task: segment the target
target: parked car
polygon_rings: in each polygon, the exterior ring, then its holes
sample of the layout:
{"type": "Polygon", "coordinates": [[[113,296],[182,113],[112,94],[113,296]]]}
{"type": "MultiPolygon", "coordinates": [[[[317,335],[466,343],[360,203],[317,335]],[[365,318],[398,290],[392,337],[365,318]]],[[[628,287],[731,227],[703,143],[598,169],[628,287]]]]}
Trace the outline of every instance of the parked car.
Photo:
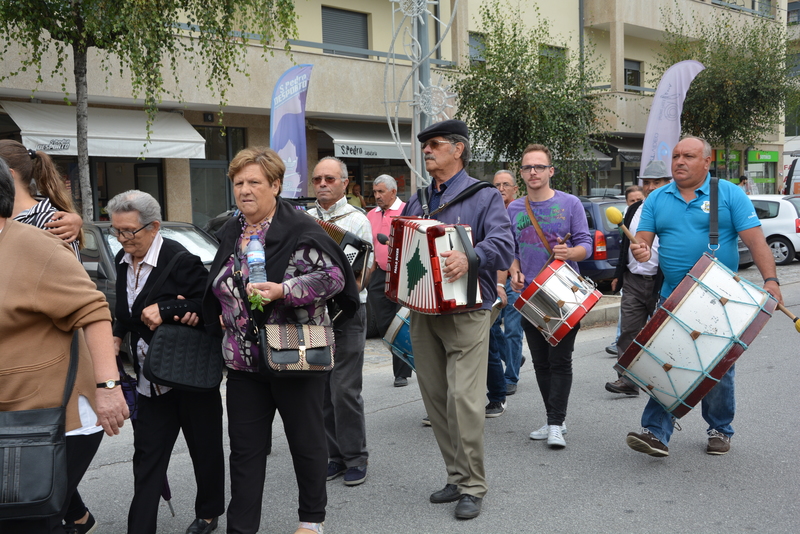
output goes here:
{"type": "Polygon", "coordinates": [[[612,280],[618,263],[621,241],[621,232],[617,226],[609,221],[606,215],[606,210],[610,207],[614,207],[624,214],[627,207],[625,200],[614,197],[588,197],[580,196],[586,214],[590,233],[593,239],[593,248],[590,255],[578,264],[581,274],[590,278],[596,282],[603,282],[612,280]]]}
{"type": "Polygon", "coordinates": [[[750,198],[754,206],[757,216],[761,221],[763,233],[775,259],[776,265],[786,265],[792,262],[800,249],[800,195],[751,195],[750,198]]]}
{"type": "MultiPolygon", "coordinates": [[[[81,259],[86,270],[99,289],[106,297],[113,316],[116,300],[116,267],[114,263],[114,259],[121,246],[118,240],[110,232],[111,222],[96,222],[84,224],[84,247],[81,251],[81,259]]],[[[190,252],[200,257],[207,269],[210,267],[219,245],[214,238],[194,225],[187,223],[164,221],[161,226],[161,235],[179,242],[190,252]]]]}

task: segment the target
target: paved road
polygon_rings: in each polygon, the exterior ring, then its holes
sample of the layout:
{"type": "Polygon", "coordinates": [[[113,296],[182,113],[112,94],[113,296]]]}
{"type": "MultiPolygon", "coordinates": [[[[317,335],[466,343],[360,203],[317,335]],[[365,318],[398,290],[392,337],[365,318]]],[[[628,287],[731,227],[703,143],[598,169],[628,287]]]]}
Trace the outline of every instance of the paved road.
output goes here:
{"type": "MultiPolygon", "coordinates": [[[[419,424],[424,410],[415,378],[407,388],[392,388],[391,362],[377,340],[369,340],[364,388],[370,455],[369,479],[360,487],[347,488],[338,480],[329,483],[327,534],[460,532],[467,533],[521,532],[609,533],[797,532],[800,527],[800,421],[798,414],[799,335],[783,315],[773,318],[737,364],[738,415],[734,424],[737,431],[729,455],[716,457],[705,454],[705,426],[697,409],[683,418],[670,446],[670,458],[658,459],[632,451],[623,443],[626,432],[637,430],[644,398],[621,398],[603,391],[604,382],[613,378],[612,361],[603,350],[614,335],[614,326],[588,328],[578,334],[574,360],[575,377],[569,412],[566,450],[557,451],[528,439],[529,432],[545,423],[543,410],[531,364],[524,365],[517,395],[510,397],[506,415],[486,422],[486,464],[490,488],[481,517],[464,523],[453,519],[453,504],[432,505],[427,496],[445,484],[444,467],[430,429],[419,424]]],[[[80,489],[101,525],[100,533],[123,533],[132,491],[132,433],[128,425],[120,437],[106,438],[80,489]]],[[[284,435],[279,419],[275,429],[274,454],[269,458],[261,533],[292,533],[296,526],[296,486],[284,435]]],[[[194,484],[187,449],[181,439],[176,446],[169,474],[177,517],[171,517],[165,504],[160,509],[159,533],[183,533],[193,517],[194,484]]],[[[800,262],[779,269],[786,305],[800,315],[800,262]]],[[[748,279],[761,280],[754,266],[743,273],[748,279]]]]}

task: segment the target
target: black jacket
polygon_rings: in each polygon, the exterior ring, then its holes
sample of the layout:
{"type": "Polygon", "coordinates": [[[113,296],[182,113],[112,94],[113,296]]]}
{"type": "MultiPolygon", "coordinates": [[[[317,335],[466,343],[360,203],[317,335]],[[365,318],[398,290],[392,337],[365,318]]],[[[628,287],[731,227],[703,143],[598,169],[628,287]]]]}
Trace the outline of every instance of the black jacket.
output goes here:
{"type": "MultiPolygon", "coordinates": [[[[300,245],[309,245],[326,253],[343,270],[345,277],[345,288],[333,298],[346,317],[352,317],[360,306],[359,293],[354,276],[348,260],[341,248],[321,227],[312,217],[296,209],[285,200],[279,197],[276,212],[264,242],[268,281],[277,283],[282,282],[289,260],[300,245]]],[[[239,217],[231,217],[216,234],[220,245],[209,272],[202,303],[206,326],[206,330],[216,335],[222,335],[222,330],[218,318],[221,312],[221,305],[211,289],[213,281],[219,274],[224,265],[231,257],[242,230],[239,217]]],[[[262,324],[266,317],[266,309],[264,315],[256,311],[254,317],[257,324],[262,324]]]]}
{"type": "MultiPolygon", "coordinates": [[[[126,333],[131,332],[131,345],[135,346],[140,338],[149,344],[154,333],[141,320],[141,313],[146,306],[158,302],[162,320],[165,324],[174,323],[173,316],[182,316],[187,312],[194,312],[200,316],[203,290],[208,273],[199,257],[190,253],[183,255],[173,267],[157,294],[150,296],[151,291],[174,255],[186,249],[179,243],[165,237],[157,261],[157,266],[151,271],[143,288],[129,313],[127,295],[127,275],[129,263],[120,263],[125,250],[120,250],[115,259],[117,270],[114,336],[124,338],[126,333]],[[176,299],[181,294],[186,300],[176,299]]],[[[139,372],[137,359],[133,358],[137,373],[139,372]]],[[[202,328],[202,315],[198,328],[202,328]]]]}
{"type": "MultiPolygon", "coordinates": [[[[623,234],[620,249],[620,253],[614,276],[617,280],[617,291],[621,290],[623,286],[623,275],[629,271],[628,266],[628,253],[630,246],[630,241],[628,237],[623,234]]],[[[641,208],[643,201],[638,201],[627,208],[624,218],[623,224],[630,229],[630,225],[636,212],[641,208]]],[[[663,282],[663,274],[659,266],[655,280],[654,291],[659,292],[663,282]]]]}

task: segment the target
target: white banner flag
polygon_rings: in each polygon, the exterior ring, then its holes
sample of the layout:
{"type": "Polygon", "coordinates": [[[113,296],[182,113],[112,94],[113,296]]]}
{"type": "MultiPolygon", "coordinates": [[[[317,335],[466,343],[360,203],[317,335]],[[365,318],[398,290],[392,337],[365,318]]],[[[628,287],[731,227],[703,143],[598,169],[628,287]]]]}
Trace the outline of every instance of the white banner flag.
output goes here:
{"type": "Polygon", "coordinates": [[[668,169],[671,169],[671,153],[680,138],[681,130],[680,118],[685,97],[691,83],[694,79],[705,67],[699,62],[695,60],[686,60],[675,64],[664,73],[654,96],[645,133],[641,159],[641,173],[650,161],[655,160],[664,161],[668,169]]]}

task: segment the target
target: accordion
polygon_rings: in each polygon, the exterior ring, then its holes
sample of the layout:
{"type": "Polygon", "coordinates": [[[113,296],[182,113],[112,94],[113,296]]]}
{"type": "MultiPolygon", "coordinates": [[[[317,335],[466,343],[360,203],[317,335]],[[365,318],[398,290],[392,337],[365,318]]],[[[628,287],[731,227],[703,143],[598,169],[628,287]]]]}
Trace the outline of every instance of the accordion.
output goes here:
{"type": "Polygon", "coordinates": [[[392,220],[391,235],[389,240],[388,267],[385,290],[387,298],[419,313],[435,315],[474,310],[482,307],[478,277],[479,258],[474,251],[470,227],[466,225],[448,225],[435,220],[412,217],[397,217],[392,220]],[[451,284],[443,279],[442,270],[444,259],[439,256],[444,251],[457,250],[466,254],[469,264],[469,273],[451,284]]]}
{"type": "Polygon", "coordinates": [[[366,276],[369,271],[369,265],[365,265],[372,249],[372,244],[363,240],[353,233],[346,230],[332,223],[315,218],[316,221],[334,241],[336,241],[346,256],[354,273],[356,280],[361,288],[365,287],[366,276]]]}

